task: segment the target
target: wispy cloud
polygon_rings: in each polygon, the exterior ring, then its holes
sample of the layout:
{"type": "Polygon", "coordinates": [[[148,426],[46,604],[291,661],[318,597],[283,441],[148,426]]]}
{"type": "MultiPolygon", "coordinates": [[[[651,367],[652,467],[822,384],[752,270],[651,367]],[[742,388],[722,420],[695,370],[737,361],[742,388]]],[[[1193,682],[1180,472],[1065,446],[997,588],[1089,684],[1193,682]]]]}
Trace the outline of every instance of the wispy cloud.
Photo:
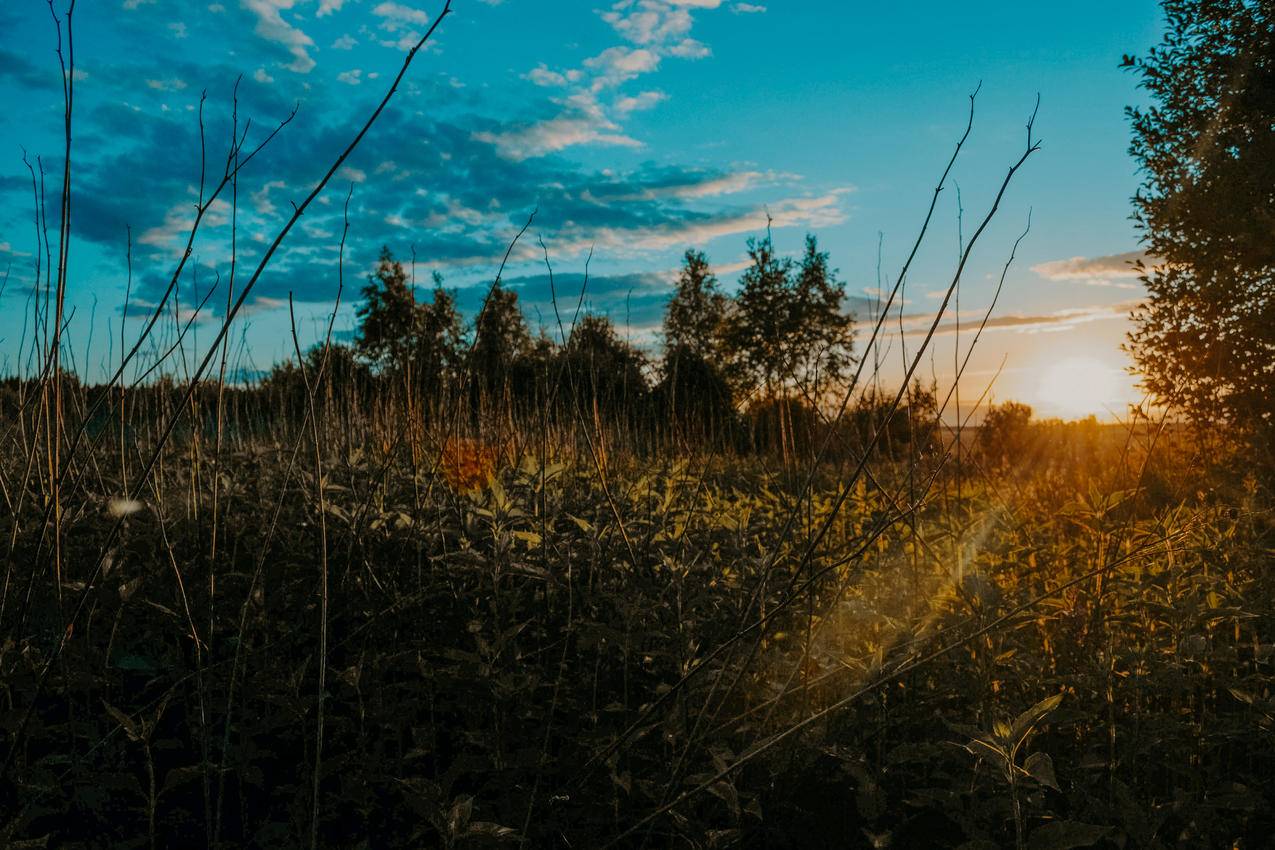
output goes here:
{"type": "MultiPolygon", "coordinates": [[[[1107,305],[1089,305],[1036,314],[1010,314],[991,317],[986,324],[986,332],[1009,331],[1023,334],[1050,333],[1069,330],[1081,325],[1101,321],[1126,319],[1130,311],[1141,304],[1141,300],[1129,300],[1107,305]]],[[[962,321],[958,324],[954,321],[944,321],[936,329],[936,335],[954,334],[958,331],[968,335],[976,330],[984,314],[979,310],[961,310],[962,321]]],[[[933,320],[933,314],[914,314],[904,316],[904,333],[909,336],[923,336],[928,332],[933,320]]]]}
{"type": "Polygon", "coordinates": [[[298,0],[241,0],[242,4],[256,16],[257,22],[255,30],[256,34],[268,40],[284,46],[294,59],[289,65],[289,69],[299,73],[308,73],[316,64],[309,54],[307,49],[314,46],[313,40],[306,33],[283,18],[281,12],[292,8],[298,0]]]}
{"type": "Polygon", "coordinates": [[[636,185],[630,180],[619,181],[613,186],[605,184],[589,188],[583,197],[587,200],[610,203],[670,198],[685,199],[705,198],[737,193],[770,183],[797,181],[796,176],[771,172],[745,171],[724,173],[711,171],[700,172],[683,169],[671,169],[665,172],[650,171],[643,174],[640,184],[636,185]]]}
{"type": "Polygon", "coordinates": [[[765,207],[701,214],[683,212],[679,218],[651,224],[619,227],[612,225],[570,225],[562,228],[554,245],[559,251],[574,255],[596,246],[603,246],[618,256],[635,256],[643,252],[674,249],[686,246],[701,246],[723,237],[755,233],[766,227],[768,220],[772,228],[800,228],[815,229],[842,223],[846,218],[840,204],[841,191],[834,191],[820,196],[785,198],[765,207]]]}
{"type": "Polygon", "coordinates": [[[523,76],[538,86],[549,87],[560,87],[565,86],[570,82],[578,81],[581,73],[577,70],[565,72],[558,72],[552,70],[542,63],[523,76]]]}
{"type": "Polygon", "coordinates": [[[562,112],[553,118],[513,125],[499,131],[477,131],[472,137],[476,141],[494,145],[501,155],[513,161],[520,161],[553,153],[578,145],[591,144],[637,148],[642,146],[641,142],[623,133],[618,123],[608,118],[603,108],[592,94],[586,91],[577,93],[561,102],[562,112]]]}
{"type": "Polygon", "coordinates": [[[429,23],[431,17],[426,12],[397,2],[382,2],[373,8],[373,14],[385,20],[382,26],[388,29],[395,29],[407,25],[415,25],[422,26],[429,23]]]}
{"type": "Polygon", "coordinates": [[[1133,282],[1140,276],[1135,264],[1140,262],[1148,266],[1154,265],[1154,260],[1143,251],[1132,251],[1120,254],[1088,258],[1078,256],[1072,258],[1041,263],[1032,267],[1032,271],[1046,279],[1056,281],[1075,281],[1097,286],[1127,289],[1138,289],[1139,285],[1133,282]]]}
{"type": "Polygon", "coordinates": [[[180,79],[173,78],[171,79],[150,79],[146,81],[146,85],[151,89],[164,92],[174,92],[181,91],[187,88],[186,82],[180,79]]]}
{"type": "Polygon", "coordinates": [[[644,48],[633,48],[625,46],[617,46],[606,49],[598,55],[585,60],[584,65],[595,73],[592,85],[594,91],[619,85],[658,68],[661,58],[657,52],[644,48]]]}
{"type": "Polygon", "coordinates": [[[641,147],[641,142],[623,130],[622,121],[636,112],[651,108],[668,98],[663,92],[648,90],[633,95],[617,91],[627,83],[658,70],[666,58],[697,60],[712,54],[708,47],[690,36],[694,21],[692,11],[718,9],[724,0],[620,0],[601,13],[602,19],[627,43],[611,46],[584,60],[581,67],[561,70],[542,64],[524,74],[524,78],[541,87],[566,89],[571,93],[555,101],[561,107],[557,115],[505,129],[475,134],[475,140],[496,146],[502,155],[517,162],[583,145],[641,147]]]}

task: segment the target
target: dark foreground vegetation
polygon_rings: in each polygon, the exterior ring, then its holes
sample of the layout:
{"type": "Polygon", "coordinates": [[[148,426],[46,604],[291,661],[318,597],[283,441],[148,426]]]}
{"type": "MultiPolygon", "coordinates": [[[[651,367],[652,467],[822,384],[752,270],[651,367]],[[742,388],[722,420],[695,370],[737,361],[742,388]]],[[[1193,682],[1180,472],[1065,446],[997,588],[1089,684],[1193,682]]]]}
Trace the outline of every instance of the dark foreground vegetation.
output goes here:
{"type": "MultiPolygon", "coordinates": [[[[326,847],[527,846],[978,847],[1061,847],[1264,847],[1275,825],[1275,752],[1265,746],[1275,722],[1275,614],[1269,481],[1231,470],[1225,455],[1179,429],[1008,425],[939,440],[920,451],[877,456],[861,475],[850,456],[814,467],[768,454],[634,454],[600,429],[526,430],[527,439],[462,440],[401,415],[393,424],[320,402],[317,457],[306,420],[251,438],[197,434],[171,444],[138,505],[122,501],[140,446],[103,438],[79,489],[63,506],[65,530],[57,555],[37,501],[0,520],[12,548],[5,567],[0,726],[10,753],[0,797],[4,834],[16,846],[294,846],[307,843],[312,817],[326,847]],[[76,606],[83,610],[55,661],[61,631],[76,606]]],[[[20,475],[21,456],[4,457],[5,481],[20,475]]]]}

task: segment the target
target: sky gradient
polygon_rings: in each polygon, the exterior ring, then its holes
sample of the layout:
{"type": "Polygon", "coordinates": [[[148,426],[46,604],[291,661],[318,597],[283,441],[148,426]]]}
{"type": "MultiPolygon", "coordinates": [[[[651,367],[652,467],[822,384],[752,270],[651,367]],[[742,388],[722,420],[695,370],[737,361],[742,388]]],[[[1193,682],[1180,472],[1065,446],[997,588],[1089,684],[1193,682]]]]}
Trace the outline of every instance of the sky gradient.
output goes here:
{"type": "MultiPolygon", "coordinates": [[[[1154,0],[1041,4],[919,2],[905,6],[802,0],[765,4],[718,0],[623,0],[615,2],[459,0],[372,132],[291,235],[258,285],[236,336],[236,361],[247,374],[291,355],[286,301],[293,294],[305,343],[319,338],[336,292],[342,202],[352,187],[344,301],[335,325],[345,338],[352,333],[354,299],[382,244],[415,266],[418,281],[438,270],[468,312],[477,307],[508,245],[534,208],[539,213],[504,274],[535,324],[554,325],[541,238],[573,307],[589,250],[593,251],[586,302],[645,345],[653,342],[681,252],[705,249],[729,291],[736,283],[748,237],[764,233],[769,213],[778,249],[796,253],[806,232],[817,233],[865,321],[878,286],[892,284],[922,222],[934,185],[967,119],[968,96],[981,81],[973,130],[907,282],[902,341],[913,351],[955,270],[962,235],[970,237],[1025,142],[1025,123],[1040,94],[1036,132],[1044,147],[1025,166],[972,256],[960,290],[961,347],[987,306],[1015,238],[1032,218],[988,330],[976,349],[962,394],[976,397],[999,371],[994,397],[1024,399],[1044,415],[1071,415],[1049,387],[1061,364],[1081,360],[1107,370],[1112,411],[1135,398],[1120,350],[1129,309],[1143,294],[1127,267],[1139,248],[1128,201],[1138,184],[1123,107],[1143,100],[1119,59],[1157,42],[1162,23],[1154,0]]],[[[230,136],[231,94],[239,74],[240,121],[251,118],[250,147],[297,106],[297,116],[241,175],[238,198],[239,261],[249,267],[364,120],[441,4],[344,0],[81,0],[75,11],[76,98],[69,303],[75,360],[96,379],[119,354],[130,228],[133,272],[125,334],[130,339],[172,275],[199,195],[201,91],[209,173],[219,177],[230,136]]],[[[22,159],[42,157],[47,197],[56,198],[60,179],[62,102],[53,23],[45,3],[25,0],[0,7],[0,275],[10,272],[0,303],[0,371],[19,371],[37,245],[31,176],[22,159]]],[[[181,306],[190,307],[218,284],[187,344],[191,357],[213,336],[229,271],[230,193],[212,208],[180,285],[181,306]]],[[[954,308],[922,373],[944,385],[953,373],[957,318],[954,308]]],[[[883,381],[901,375],[903,346],[895,333],[883,348],[883,381]]]]}

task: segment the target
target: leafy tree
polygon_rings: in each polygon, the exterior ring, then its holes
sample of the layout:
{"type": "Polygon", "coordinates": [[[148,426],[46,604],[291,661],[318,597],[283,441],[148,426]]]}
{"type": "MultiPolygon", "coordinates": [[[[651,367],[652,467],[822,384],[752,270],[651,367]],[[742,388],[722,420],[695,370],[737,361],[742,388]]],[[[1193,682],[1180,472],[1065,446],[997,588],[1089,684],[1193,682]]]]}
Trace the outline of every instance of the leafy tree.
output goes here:
{"type": "Polygon", "coordinates": [[[475,319],[475,337],[471,363],[477,387],[485,394],[501,394],[510,387],[516,365],[530,348],[531,340],[524,317],[518,303],[517,293],[497,285],[491,291],[484,305],[475,319]]]}
{"type": "Polygon", "coordinates": [[[368,362],[383,370],[402,369],[410,365],[421,383],[428,388],[436,387],[442,377],[457,366],[462,347],[462,324],[453,297],[442,285],[442,275],[434,272],[432,298],[429,303],[418,303],[407,273],[387,248],[383,248],[376,268],[362,291],[363,302],[357,310],[360,326],[356,342],[357,351],[368,362]]]}
{"type": "Polygon", "coordinates": [[[721,292],[716,278],[704,253],[690,249],[685,254],[673,297],[666,308],[664,323],[665,346],[668,350],[690,353],[709,361],[715,360],[721,353],[722,336],[730,300],[721,292]]]}
{"type": "Polygon", "coordinates": [[[829,385],[844,379],[852,358],[853,317],[843,311],[844,286],[828,266],[828,254],[819,250],[816,238],[808,234],[800,265],[776,255],[771,238],[748,241],[748,254],[753,263],[744,273],[727,334],[738,374],[753,388],[761,389],[767,398],[785,394],[793,384],[801,388],[814,402],[829,385]]]}
{"type": "Polygon", "coordinates": [[[603,413],[631,412],[646,395],[648,388],[645,377],[646,359],[640,351],[619,336],[609,318],[603,315],[585,314],[576,324],[559,356],[564,395],[573,396],[581,403],[596,406],[603,413]]]}
{"type": "Polygon", "coordinates": [[[750,239],[747,244],[751,264],[742,275],[734,313],[727,335],[735,375],[742,385],[750,389],[760,389],[768,399],[777,394],[782,380],[791,373],[792,351],[788,341],[795,329],[793,325],[792,292],[790,285],[792,263],[790,259],[777,256],[770,235],[761,240],[750,239]]]}
{"type": "Polygon", "coordinates": [[[406,362],[416,336],[419,319],[419,312],[408,276],[402,265],[394,259],[388,247],[383,247],[375,270],[362,290],[363,302],[356,311],[360,324],[356,345],[359,354],[376,366],[386,368],[406,362]]]}
{"type": "Polygon", "coordinates": [[[1271,389],[1275,384],[1275,172],[1275,8],[1266,0],[1163,0],[1168,26],[1163,42],[1142,58],[1124,58],[1154,100],[1150,109],[1128,108],[1133,130],[1131,152],[1145,173],[1145,183],[1134,199],[1135,217],[1149,253],[1161,263],[1142,271],[1149,299],[1134,313],[1129,347],[1150,391],[1162,399],[1174,399],[1199,421],[1219,420],[1269,429],[1275,426],[1271,389]]]}
{"type": "Polygon", "coordinates": [[[997,465],[1019,460],[1028,447],[1033,409],[1025,404],[1011,401],[998,405],[993,405],[989,408],[979,429],[976,446],[980,454],[989,463],[997,465]]]}
{"type": "Polygon", "coordinates": [[[829,268],[829,254],[819,250],[816,238],[807,234],[804,253],[797,272],[793,307],[795,315],[791,321],[796,333],[790,341],[797,378],[809,398],[819,402],[825,389],[844,382],[854,361],[852,353],[853,335],[853,316],[842,309],[845,296],[844,284],[836,279],[836,271],[829,268]]]}
{"type": "Polygon", "coordinates": [[[726,363],[724,337],[730,301],[721,291],[705,255],[699,251],[687,250],[675,292],[666,309],[664,321],[665,349],[660,382],[656,390],[658,405],[666,419],[673,419],[698,431],[716,430],[733,416],[733,396],[722,365],[726,363]]]}
{"type": "Polygon", "coordinates": [[[412,362],[426,383],[437,383],[439,378],[458,369],[464,348],[462,320],[456,307],[453,295],[442,286],[443,280],[438,272],[433,273],[434,286],[431,303],[419,305],[416,335],[411,348],[412,362]]]}

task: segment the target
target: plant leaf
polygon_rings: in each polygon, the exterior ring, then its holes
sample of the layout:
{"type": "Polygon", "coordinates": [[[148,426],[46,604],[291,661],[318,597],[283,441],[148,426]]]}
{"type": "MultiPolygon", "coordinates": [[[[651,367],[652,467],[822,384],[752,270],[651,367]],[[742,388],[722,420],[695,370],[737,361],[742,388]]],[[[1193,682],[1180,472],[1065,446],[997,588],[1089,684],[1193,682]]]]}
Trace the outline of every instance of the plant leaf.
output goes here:
{"type": "Polygon", "coordinates": [[[1024,763],[1023,770],[1039,783],[1058,791],[1062,790],[1058,786],[1051,757],[1047,753],[1037,752],[1028,756],[1024,763]]]}
{"type": "Polygon", "coordinates": [[[1010,745],[1015,747],[1021,743],[1035,726],[1046,716],[1054,711],[1062,701],[1062,694],[1060,693],[1039,702],[1018,716],[1014,721],[1010,730],[1009,741],[1010,745]]]}
{"type": "Polygon", "coordinates": [[[129,738],[135,742],[142,741],[141,729],[137,723],[125,713],[111,705],[103,700],[103,705],[107,712],[125,731],[129,738]]]}
{"type": "Polygon", "coordinates": [[[466,795],[461,795],[454,800],[448,816],[448,830],[452,836],[460,836],[467,830],[473,810],[473,797],[466,795]]]}
{"type": "Polygon", "coordinates": [[[1030,850],[1071,850],[1071,848],[1090,847],[1104,837],[1109,832],[1108,828],[1072,821],[1054,821],[1045,824],[1033,831],[1029,843],[1030,850]]]}
{"type": "Polygon", "coordinates": [[[521,840],[518,832],[512,828],[491,822],[478,821],[470,823],[465,833],[466,837],[474,837],[479,836],[500,841],[514,841],[521,840]]]}

